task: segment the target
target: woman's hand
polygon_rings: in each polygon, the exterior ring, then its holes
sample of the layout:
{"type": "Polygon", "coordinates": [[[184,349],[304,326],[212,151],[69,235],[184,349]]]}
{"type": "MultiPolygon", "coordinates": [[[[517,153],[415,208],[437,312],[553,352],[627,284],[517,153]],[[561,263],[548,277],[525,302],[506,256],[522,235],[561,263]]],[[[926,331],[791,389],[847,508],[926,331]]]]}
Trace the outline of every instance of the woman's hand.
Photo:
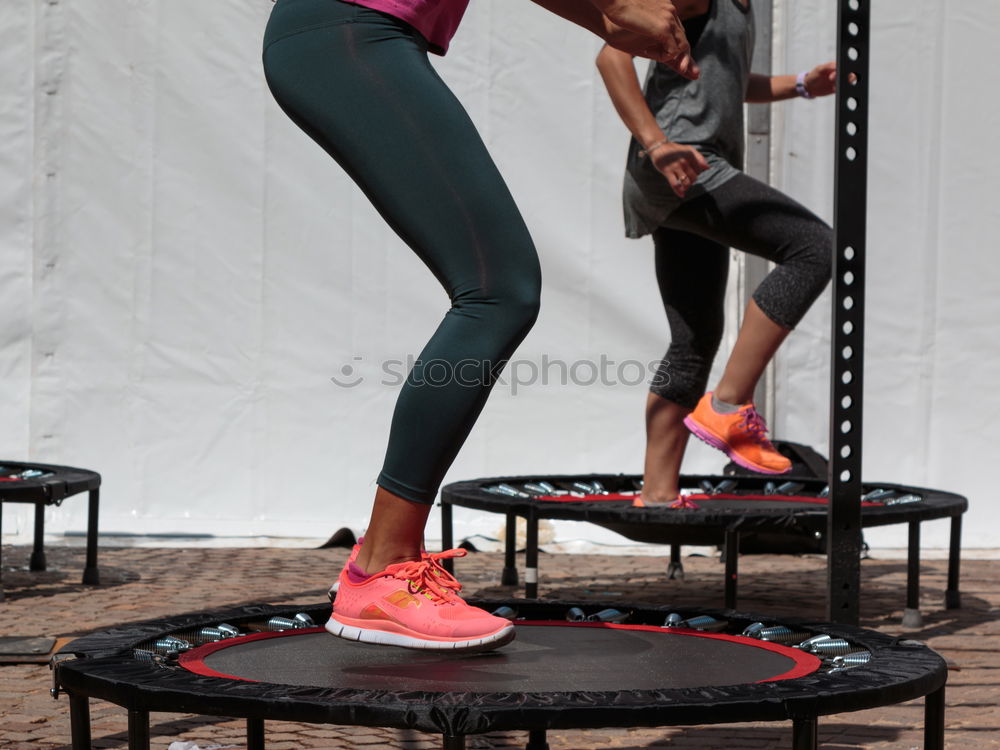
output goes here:
{"type": "Polygon", "coordinates": [[[634,55],[651,58],[667,65],[686,78],[696,79],[700,72],[693,58],[681,21],[671,0],[590,0],[609,21],[604,38],[611,46],[634,55]]]}
{"type": "Polygon", "coordinates": [[[687,191],[694,183],[700,173],[708,169],[709,165],[702,154],[692,146],[668,142],[653,146],[651,150],[647,150],[647,156],[651,161],[654,167],[664,176],[677,196],[681,198],[685,197],[687,191]]]}
{"type": "Polygon", "coordinates": [[[837,63],[832,61],[818,65],[806,74],[804,81],[805,88],[811,97],[820,97],[832,94],[836,91],[837,69],[837,63]]]}

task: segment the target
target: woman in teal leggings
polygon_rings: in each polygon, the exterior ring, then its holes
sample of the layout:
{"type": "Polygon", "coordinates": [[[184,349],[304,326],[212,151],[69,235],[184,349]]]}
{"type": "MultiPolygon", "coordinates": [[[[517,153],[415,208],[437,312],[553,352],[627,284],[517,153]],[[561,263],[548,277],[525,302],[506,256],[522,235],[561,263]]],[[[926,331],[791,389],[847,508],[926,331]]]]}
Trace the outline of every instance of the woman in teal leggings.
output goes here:
{"type": "MultiPolygon", "coordinates": [[[[263,60],[268,83],[280,107],[348,172],[389,224],[428,267],[448,293],[452,305],[409,374],[396,405],[372,515],[363,544],[356,547],[342,573],[327,630],[336,635],[372,643],[453,650],[478,650],[497,647],[514,637],[510,623],[464,603],[457,594],[461,585],[438,564],[442,556],[461,554],[457,550],[431,555],[422,551],[423,529],[440,483],[482,409],[497,374],[533,324],[539,308],[540,274],[535,248],[512,197],[466,112],[429,63],[427,51],[443,54],[468,0],[278,0],[266,29],[263,60]]],[[[621,48],[666,62],[687,76],[697,75],[672,4],[663,0],[536,0],[539,4],[591,30],[621,48]]]]}

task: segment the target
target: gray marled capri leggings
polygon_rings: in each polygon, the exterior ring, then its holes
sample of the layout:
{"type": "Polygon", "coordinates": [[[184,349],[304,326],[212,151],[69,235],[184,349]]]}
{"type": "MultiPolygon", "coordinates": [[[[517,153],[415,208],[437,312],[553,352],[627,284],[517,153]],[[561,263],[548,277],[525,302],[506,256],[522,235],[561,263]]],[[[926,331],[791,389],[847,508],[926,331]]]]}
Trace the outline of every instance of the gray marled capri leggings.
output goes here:
{"type": "Polygon", "coordinates": [[[778,265],[760,284],[752,298],[768,317],[783,327],[794,329],[829,281],[833,237],[831,228],[803,206],[768,185],[741,173],[710,193],[685,202],[653,233],[656,274],[671,333],[671,343],[651,385],[651,392],[692,409],[706,389],[710,369],[721,340],[724,321],[724,296],[728,270],[729,246],[771,260],[778,265]]]}

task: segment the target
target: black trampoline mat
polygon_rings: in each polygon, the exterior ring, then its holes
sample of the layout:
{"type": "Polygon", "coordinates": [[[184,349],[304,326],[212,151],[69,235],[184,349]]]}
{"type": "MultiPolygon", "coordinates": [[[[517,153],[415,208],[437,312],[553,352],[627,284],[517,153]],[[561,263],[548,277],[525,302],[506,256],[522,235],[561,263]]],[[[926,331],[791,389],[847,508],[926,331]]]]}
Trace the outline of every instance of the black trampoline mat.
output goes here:
{"type": "Polygon", "coordinates": [[[732,685],[799,676],[817,670],[820,660],[789,648],[736,637],[638,626],[577,626],[555,622],[550,625],[517,625],[517,639],[497,651],[465,656],[361,644],[334,637],[323,631],[292,631],[272,637],[250,637],[203,646],[184,655],[181,663],[192,672],[277,684],[369,690],[455,692],[543,692],[652,690],[732,685]]]}

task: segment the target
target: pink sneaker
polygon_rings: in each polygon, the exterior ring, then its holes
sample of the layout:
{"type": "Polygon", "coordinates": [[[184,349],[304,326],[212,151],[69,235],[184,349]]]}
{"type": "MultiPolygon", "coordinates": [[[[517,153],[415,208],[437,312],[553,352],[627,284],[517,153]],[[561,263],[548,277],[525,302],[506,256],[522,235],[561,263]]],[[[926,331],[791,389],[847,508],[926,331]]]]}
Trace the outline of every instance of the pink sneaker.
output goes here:
{"type": "Polygon", "coordinates": [[[470,652],[495,649],[511,641],[515,637],[514,625],[508,620],[494,616],[465,602],[457,594],[458,582],[448,574],[441,576],[437,564],[425,558],[420,561],[394,564],[362,581],[353,581],[346,565],[340,575],[331,617],[324,628],[332,634],[349,640],[411,648],[470,652]]]}
{"type": "MultiPolygon", "coordinates": [[[[446,559],[466,556],[467,550],[459,548],[433,553],[421,549],[421,559],[430,563],[441,584],[457,592],[461,590],[462,584],[442,566],[442,561],[446,559]]],[[[355,563],[365,537],[360,537],[354,545],[350,554],[344,566],[344,571],[348,570],[351,563],[355,563]]],[[[327,591],[330,602],[334,600],[340,584],[340,577],[327,591]]]]}
{"type": "Polygon", "coordinates": [[[684,423],[693,434],[708,444],[722,451],[740,466],[762,474],[782,474],[791,471],[791,461],[776,450],[767,437],[767,429],[763,419],[757,412],[752,403],[743,405],[733,413],[720,413],[714,410],[711,391],[702,397],[692,412],[684,419],[684,423]]]}

